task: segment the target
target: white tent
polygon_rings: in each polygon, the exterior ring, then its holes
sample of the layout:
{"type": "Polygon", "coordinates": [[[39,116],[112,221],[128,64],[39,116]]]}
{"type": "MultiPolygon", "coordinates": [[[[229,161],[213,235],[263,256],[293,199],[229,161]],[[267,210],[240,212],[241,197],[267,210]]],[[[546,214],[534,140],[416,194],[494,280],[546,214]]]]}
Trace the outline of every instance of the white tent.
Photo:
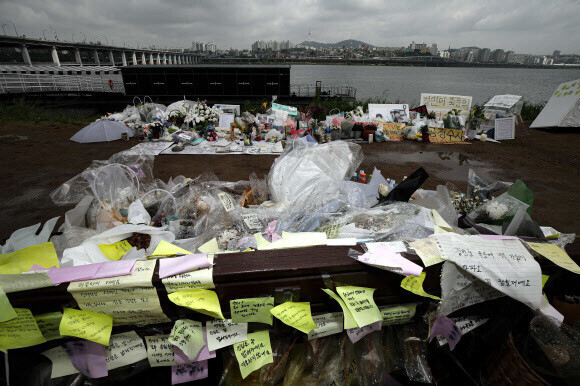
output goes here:
{"type": "Polygon", "coordinates": [[[133,130],[128,127],[123,123],[118,121],[101,119],[92,123],[82,129],[70,138],[71,141],[82,143],[105,142],[122,139],[122,132],[127,132],[130,137],[134,136],[133,130]]]}
{"type": "Polygon", "coordinates": [[[580,79],[560,84],[557,89],[541,112],[530,127],[535,128],[560,127],[580,127],[580,79]]]}

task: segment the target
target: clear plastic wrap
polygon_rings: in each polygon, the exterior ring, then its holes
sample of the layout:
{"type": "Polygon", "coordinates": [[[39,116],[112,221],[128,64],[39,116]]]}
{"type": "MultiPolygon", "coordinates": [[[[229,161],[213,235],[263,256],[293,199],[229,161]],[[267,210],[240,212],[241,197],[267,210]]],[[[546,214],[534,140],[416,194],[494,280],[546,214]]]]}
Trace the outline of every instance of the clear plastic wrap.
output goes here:
{"type": "Polygon", "coordinates": [[[361,163],[363,156],[360,146],[342,141],[337,141],[326,144],[307,148],[295,149],[285,154],[277,159],[271,169],[268,178],[269,185],[273,200],[277,202],[283,201],[292,202],[300,196],[304,197],[305,192],[311,192],[315,190],[324,190],[328,192],[336,191],[344,178],[351,175],[361,163]]]}
{"type": "Polygon", "coordinates": [[[300,384],[306,384],[311,375],[314,357],[312,346],[307,342],[305,343],[298,343],[294,349],[290,353],[286,372],[284,376],[283,383],[284,386],[292,386],[300,384]],[[304,378],[306,378],[306,382],[302,382],[304,378]]]}
{"type": "Polygon", "coordinates": [[[291,353],[295,349],[298,339],[298,335],[291,336],[285,335],[270,334],[273,358],[273,362],[260,368],[260,385],[276,385],[283,379],[287,369],[291,353]]]}
{"type": "Polygon", "coordinates": [[[356,364],[358,369],[359,385],[382,385],[385,368],[385,362],[383,352],[383,334],[381,329],[365,336],[354,345],[354,355],[357,359],[356,364]]]}
{"type": "Polygon", "coordinates": [[[497,181],[493,183],[489,184],[485,182],[480,178],[476,175],[473,169],[469,169],[468,176],[468,181],[467,196],[470,198],[474,198],[478,195],[481,199],[485,199],[492,200],[492,194],[504,188],[511,186],[511,183],[497,181]]]}
{"type": "Polygon", "coordinates": [[[383,354],[386,372],[390,374],[403,368],[404,364],[404,359],[402,353],[402,342],[398,339],[402,326],[384,326],[383,343],[383,354]]]}
{"type": "Polygon", "coordinates": [[[354,354],[354,346],[345,333],[338,335],[333,335],[323,338],[317,339],[318,343],[317,347],[314,351],[314,363],[312,375],[312,379],[318,384],[334,384],[338,385],[351,384],[357,379],[358,375],[357,373],[356,358],[354,354]]]}
{"type": "Polygon", "coordinates": [[[430,367],[427,360],[427,343],[422,339],[420,331],[417,324],[409,324],[402,326],[399,338],[402,342],[402,349],[404,360],[404,366],[408,377],[412,382],[427,383],[432,383],[433,381],[430,367]]]}

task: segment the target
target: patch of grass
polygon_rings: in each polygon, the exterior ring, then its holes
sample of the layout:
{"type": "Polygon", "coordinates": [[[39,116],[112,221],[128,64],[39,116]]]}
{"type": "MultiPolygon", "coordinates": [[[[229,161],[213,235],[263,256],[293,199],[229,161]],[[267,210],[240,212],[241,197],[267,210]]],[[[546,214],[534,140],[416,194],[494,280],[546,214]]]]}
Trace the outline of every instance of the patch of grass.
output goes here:
{"type": "Polygon", "coordinates": [[[0,117],[2,117],[2,121],[7,123],[16,122],[27,122],[31,123],[40,122],[49,122],[65,124],[72,123],[84,123],[93,121],[99,117],[94,116],[90,117],[82,116],[77,112],[73,110],[64,112],[62,111],[52,111],[45,108],[41,107],[36,104],[22,100],[17,100],[9,104],[0,104],[0,117]]]}
{"type": "Polygon", "coordinates": [[[547,102],[536,103],[536,104],[525,102],[523,103],[521,114],[522,120],[526,123],[530,123],[534,121],[544,107],[546,103],[547,102]]]}

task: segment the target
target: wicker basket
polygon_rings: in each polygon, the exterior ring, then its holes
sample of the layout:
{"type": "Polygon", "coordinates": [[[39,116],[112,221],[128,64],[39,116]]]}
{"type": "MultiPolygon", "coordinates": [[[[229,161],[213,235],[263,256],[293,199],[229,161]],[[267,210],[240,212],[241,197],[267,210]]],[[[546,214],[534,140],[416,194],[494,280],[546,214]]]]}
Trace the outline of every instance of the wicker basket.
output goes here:
{"type": "Polygon", "coordinates": [[[532,385],[550,385],[531,368],[520,354],[515,346],[512,333],[510,332],[508,339],[501,345],[496,353],[485,365],[482,371],[482,380],[484,385],[513,385],[517,386],[532,385]]]}

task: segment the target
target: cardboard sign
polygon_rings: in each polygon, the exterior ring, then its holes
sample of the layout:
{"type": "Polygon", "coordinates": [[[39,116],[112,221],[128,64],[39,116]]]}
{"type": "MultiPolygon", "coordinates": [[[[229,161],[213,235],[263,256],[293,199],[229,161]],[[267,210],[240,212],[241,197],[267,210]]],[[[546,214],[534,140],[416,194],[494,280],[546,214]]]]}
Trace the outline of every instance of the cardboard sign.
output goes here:
{"type": "Polygon", "coordinates": [[[435,143],[443,143],[462,142],[464,137],[463,130],[456,129],[452,129],[440,128],[429,127],[430,142],[435,143]]]}
{"type": "Polygon", "coordinates": [[[495,119],[495,123],[494,138],[495,140],[499,140],[514,139],[515,125],[515,117],[511,117],[507,118],[501,118],[495,119]]]}
{"type": "Polygon", "coordinates": [[[460,111],[460,115],[464,116],[468,116],[471,108],[472,100],[472,96],[462,96],[439,94],[435,94],[421,93],[421,105],[425,105],[429,112],[434,112],[437,120],[442,120],[442,117],[446,115],[449,111],[455,109],[460,111]]]}
{"type": "Polygon", "coordinates": [[[382,125],[383,129],[383,132],[387,138],[391,141],[402,141],[403,139],[403,130],[406,126],[405,124],[401,123],[383,123],[382,125]]]}
{"type": "Polygon", "coordinates": [[[496,95],[491,99],[486,103],[485,103],[484,107],[493,107],[505,109],[508,109],[514,106],[522,97],[517,95],[496,95]]]}

